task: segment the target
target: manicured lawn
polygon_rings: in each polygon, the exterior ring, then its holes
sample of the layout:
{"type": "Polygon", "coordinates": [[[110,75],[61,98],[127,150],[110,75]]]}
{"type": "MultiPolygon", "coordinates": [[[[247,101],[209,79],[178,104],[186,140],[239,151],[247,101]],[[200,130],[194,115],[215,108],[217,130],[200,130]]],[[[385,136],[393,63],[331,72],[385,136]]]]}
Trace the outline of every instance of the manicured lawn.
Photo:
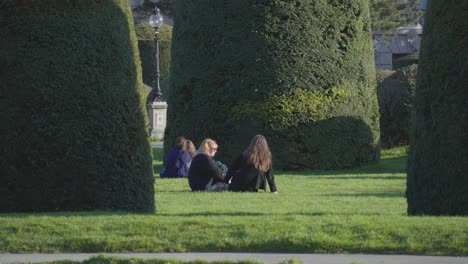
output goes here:
{"type": "MultiPolygon", "coordinates": [[[[468,217],[432,217],[428,216],[410,217],[406,216],[406,175],[405,170],[406,158],[405,147],[382,152],[382,159],[379,163],[353,170],[333,171],[275,172],[279,194],[265,193],[191,193],[186,179],[156,179],[156,214],[143,214],[120,212],[76,212],[54,213],[0,214],[0,252],[185,252],[189,251],[264,252],[377,253],[402,254],[451,255],[468,255],[468,217]]],[[[158,171],[161,166],[161,149],[155,149],[155,166],[158,171]]]]}

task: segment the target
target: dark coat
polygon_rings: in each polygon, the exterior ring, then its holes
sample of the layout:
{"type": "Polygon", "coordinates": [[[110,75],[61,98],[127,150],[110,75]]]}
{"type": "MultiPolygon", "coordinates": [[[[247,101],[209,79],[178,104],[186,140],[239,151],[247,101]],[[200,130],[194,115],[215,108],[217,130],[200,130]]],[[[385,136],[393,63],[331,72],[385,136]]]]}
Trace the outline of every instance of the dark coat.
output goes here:
{"type": "Polygon", "coordinates": [[[204,153],[200,153],[195,155],[193,159],[189,170],[188,177],[190,188],[194,191],[209,191],[212,184],[219,182],[223,182],[225,177],[225,173],[217,165],[213,157],[208,155],[204,153]]]}
{"type": "Polygon", "coordinates": [[[166,178],[187,177],[188,175],[189,168],[192,160],[191,156],[189,155],[187,151],[174,147],[168,154],[164,165],[165,169],[161,175],[162,178],[166,178]]]}
{"type": "Polygon", "coordinates": [[[231,184],[229,190],[242,192],[249,191],[255,192],[261,189],[266,190],[266,183],[267,181],[271,192],[276,192],[277,190],[274,178],[272,166],[267,172],[262,172],[255,168],[253,164],[249,163],[242,153],[234,162],[230,168],[226,177],[225,181],[227,182],[231,179],[231,184]]]}

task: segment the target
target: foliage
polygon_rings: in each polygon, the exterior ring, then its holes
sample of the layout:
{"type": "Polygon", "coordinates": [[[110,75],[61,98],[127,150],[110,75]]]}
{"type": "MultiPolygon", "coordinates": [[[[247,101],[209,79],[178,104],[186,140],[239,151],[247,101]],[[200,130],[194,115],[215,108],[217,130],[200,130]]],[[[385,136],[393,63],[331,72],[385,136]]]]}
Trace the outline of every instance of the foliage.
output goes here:
{"type": "Polygon", "coordinates": [[[233,107],[232,112],[232,116],[237,119],[254,118],[261,121],[267,126],[274,130],[278,131],[303,124],[307,125],[319,121],[332,117],[332,113],[335,109],[349,101],[349,96],[346,90],[333,87],[325,91],[317,90],[313,91],[297,88],[290,91],[287,94],[279,96],[274,95],[265,101],[249,102],[233,107]]]}
{"type": "Polygon", "coordinates": [[[407,1],[399,0],[370,0],[370,15],[372,22],[372,30],[375,32],[385,32],[393,30],[398,27],[407,25],[413,22],[417,21],[422,14],[416,11],[416,7],[419,1],[420,0],[411,0],[407,1]]]}
{"type": "Polygon", "coordinates": [[[412,65],[400,69],[390,75],[378,84],[378,94],[380,117],[380,122],[381,142],[382,146],[387,148],[402,145],[407,145],[409,140],[409,134],[412,98],[413,98],[416,84],[417,65],[412,65]]]}
{"type": "MultiPolygon", "coordinates": [[[[276,172],[275,177],[279,193],[273,194],[269,192],[249,193],[226,192],[222,193],[191,192],[186,179],[156,179],[156,190],[159,210],[154,214],[118,212],[72,212],[28,214],[0,214],[0,252],[23,253],[50,252],[292,252],[315,253],[355,253],[441,255],[468,255],[468,217],[410,217],[406,215],[406,146],[395,149],[382,151],[382,158],[379,163],[357,169],[337,171],[276,172]]],[[[156,171],[162,167],[162,149],[154,149],[156,171]]]]}
{"type": "Polygon", "coordinates": [[[281,264],[302,264],[304,263],[300,260],[296,258],[292,258],[292,259],[282,261],[282,262],[279,263],[281,264]]]}
{"type": "Polygon", "coordinates": [[[468,215],[468,178],[466,173],[468,169],[468,142],[467,138],[468,124],[468,95],[466,86],[468,82],[467,66],[468,56],[468,51],[465,47],[467,34],[466,20],[463,16],[468,8],[468,1],[429,1],[421,49],[421,53],[414,104],[414,112],[410,139],[411,147],[408,171],[408,213],[415,215],[468,215]]]}
{"type": "MultiPolygon", "coordinates": [[[[379,32],[392,30],[397,27],[407,25],[416,21],[422,14],[415,9],[419,1],[420,0],[412,0],[408,1],[398,0],[370,0],[370,14],[372,22],[372,30],[379,32]],[[404,13],[408,16],[403,16],[404,13]]],[[[174,16],[174,5],[175,0],[161,0],[161,4],[159,5],[162,11],[170,16],[174,16]]],[[[153,4],[145,2],[145,7],[150,10],[154,9],[153,4]]]]}
{"type": "Polygon", "coordinates": [[[211,137],[218,141],[220,159],[230,162],[245,148],[255,134],[265,134],[273,151],[275,168],[291,169],[320,168],[325,169],[351,167],[375,161],[379,154],[379,131],[377,101],[375,87],[375,74],[368,5],[366,1],[360,0],[322,2],[305,0],[291,1],[224,1],[204,0],[199,2],[177,1],[172,51],[173,57],[171,76],[178,76],[171,80],[168,102],[168,125],[165,132],[166,152],[172,145],[176,137],[182,135],[197,143],[206,137],[211,137]],[[353,97],[343,105],[339,95],[336,102],[329,101],[318,103],[321,98],[328,100],[334,97],[326,96],[333,87],[353,97]],[[297,95],[315,99],[314,103],[298,98],[289,98],[297,95]],[[328,113],[311,113],[315,109],[328,113]],[[267,104],[272,101],[276,102],[274,107],[267,104]],[[273,111],[268,113],[258,113],[262,110],[273,111]],[[319,116],[328,116],[324,120],[319,116]],[[281,124],[272,124],[278,120],[281,124]],[[286,111],[300,111],[295,113],[286,111]]]}
{"type": "Polygon", "coordinates": [[[419,58],[419,52],[417,52],[399,58],[394,60],[393,60],[392,64],[394,69],[397,69],[414,64],[418,64],[419,58]]]}
{"type": "MultiPolygon", "coordinates": [[[[155,70],[156,72],[155,63],[155,33],[153,28],[147,22],[135,24],[135,28],[138,40],[143,78],[143,82],[155,88],[155,70]]],[[[160,38],[159,42],[160,50],[160,86],[164,99],[167,98],[170,73],[171,53],[172,31],[172,27],[166,24],[164,24],[159,30],[159,34],[160,38]]]]}
{"type": "Polygon", "coordinates": [[[3,67],[0,73],[2,95],[0,100],[2,127],[1,147],[0,211],[118,210],[143,211],[154,211],[154,191],[146,113],[142,93],[141,70],[131,12],[127,1],[121,0],[94,1],[90,0],[70,2],[57,0],[37,1],[20,1],[8,0],[3,2],[0,11],[3,39],[0,43],[0,57],[3,67]]]}
{"type": "Polygon", "coordinates": [[[393,70],[381,69],[377,69],[376,72],[376,77],[377,83],[378,85],[387,78],[395,72],[393,70]]]}

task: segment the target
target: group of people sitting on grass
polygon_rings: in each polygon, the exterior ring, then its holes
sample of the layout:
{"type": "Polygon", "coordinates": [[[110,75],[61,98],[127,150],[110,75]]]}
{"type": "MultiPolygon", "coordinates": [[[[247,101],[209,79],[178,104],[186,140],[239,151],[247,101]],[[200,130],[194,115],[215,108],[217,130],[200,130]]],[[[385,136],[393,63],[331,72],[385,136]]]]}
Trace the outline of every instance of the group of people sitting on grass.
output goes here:
{"type": "Polygon", "coordinates": [[[277,193],[272,166],[272,156],[267,143],[266,138],[262,135],[256,135],[251,142],[247,149],[241,153],[229,168],[221,162],[215,160],[214,157],[218,149],[218,144],[213,140],[208,138],[202,141],[198,150],[195,151],[195,147],[192,141],[188,140],[183,137],[178,137],[174,148],[168,153],[164,164],[164,168],[160,173],[161,178],[168,178],[187,177],[190,187],[192,191],[208,191],[219,192],[228,190],[242,192],[256,192],[260,189],[266,190],[266,183],[267,181],[271,192],[277,193]]]}

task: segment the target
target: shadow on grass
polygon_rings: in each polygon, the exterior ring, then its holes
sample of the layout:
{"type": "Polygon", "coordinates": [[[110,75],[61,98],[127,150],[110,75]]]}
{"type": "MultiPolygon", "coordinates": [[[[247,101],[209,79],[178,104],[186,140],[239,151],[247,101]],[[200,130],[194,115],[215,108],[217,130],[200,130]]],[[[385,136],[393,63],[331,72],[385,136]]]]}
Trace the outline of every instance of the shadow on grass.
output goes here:
{"type": "Polygon", "coordinates": [[[292,171],[277,171],[277,174],[285,174],[297,176],[320,176],[333,175],[331,176],[340,175],[348,175],[352,176],[354,175],[371,174],[394,173],[406,173],[406,166],[407,156],[400,157],[396,157],[383,159],[377,163],[372,164],[365,166],[352,169],[338,170],[320,170],[292,171]]]}
{"type": "Polygon", "coordinates": [[[193,192],[189,189],[184,189],[186,190],[157,190],[156,194],[157,193],[189,193],[193,192]]]}
{"type": "Polygon", "coordinates": [[[40,216],[49,217],[89,217],[112,216],[153,216],[157,213],[134,212],[116,211],[81,211],[83,212],[77,211],[68,211],[66,212],[33,212],[11,213],[0,213],[0,217],[11,218],[25,218],[33,216],[36,217],[42,217],[40,216]]]}
{"type": "MultiPolygon", "coordinates": [[[[252,216],[256,217],[261,216],[306,216],[317,217],[330,215],[337,216],[347,216],[356,215],[356,212],[299,212],[277,213],[250,212],[199,212],[195,213],[186,213],[164,214],[155,214],[159,216],[178,217],[213,217],[228,216],[232,217],[239,216],[239,217],[252,216]]],[[[358,215],[376,216],[381,215],[387,215],[386,213],[372,212],[367,213],[363,212],[358,215]]]]}
{"type": "Polygon", "coordinates": [[[318,178],[328,179],[345,180],[406,180],[406,176],[378,176],[367,174],[360,174],[358,175],[338,176],[317,175],[315,176],[318,178]]]}
{"type": "Polygon", "coordinates": [[[318,196],[331,197],[370,197],[389,198],[396,198],[398,197],[405,198],[405,193],[401,191],[387,191],[385,192],[379,192],[359,193],[353,193],[327,194],[320,195],[318,196]]]}

